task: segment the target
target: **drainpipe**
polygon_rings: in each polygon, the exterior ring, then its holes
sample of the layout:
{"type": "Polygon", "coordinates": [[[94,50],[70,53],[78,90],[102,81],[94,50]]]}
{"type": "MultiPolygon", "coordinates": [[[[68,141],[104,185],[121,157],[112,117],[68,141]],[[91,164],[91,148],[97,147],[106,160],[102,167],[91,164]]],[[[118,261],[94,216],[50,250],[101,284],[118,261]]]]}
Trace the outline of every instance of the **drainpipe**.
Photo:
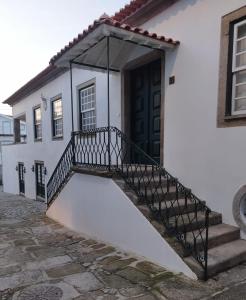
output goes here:
{"type": "Polygon", "coordinates": [[[72,128],[72,132],[74,132],[74,120],[73,105],[73,83],[72,68],[72,61],[69,62],[70,72],[70,86],[71,100],[70,98],[71,102],[71,116],[72,128]]]}
{"type": "Polygon", "coordinates": [[[109,172],[111,169],[111,158],[110,149],[111,139],[110,122],[110,38],[111,37],[107,36],[107,92],[108,116],[108,166],[109,172]]]}

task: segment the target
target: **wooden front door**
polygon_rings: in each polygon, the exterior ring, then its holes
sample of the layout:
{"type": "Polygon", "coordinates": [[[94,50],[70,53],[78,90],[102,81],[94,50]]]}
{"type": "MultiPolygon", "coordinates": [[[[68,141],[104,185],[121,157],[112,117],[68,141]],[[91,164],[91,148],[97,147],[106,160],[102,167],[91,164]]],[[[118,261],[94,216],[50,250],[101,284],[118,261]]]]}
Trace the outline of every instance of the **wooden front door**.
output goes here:
{"type": "Polygon", "coordinates": [[[130,75],[131,81],[131,97],[130,101],[131,105],[131,139],[150,156],[158,162],[160,162],[160,122],[161,100],[161,60],[158,60],[146,65],[132,71],[130,75]]]}
{"type": "Polygon", "coordinates": [[[25,194],[25,187],[24,172],[25,174],[24,169],[24,165],[23,163],[19,163],[18,166],[19,183],[19,193],[21,194],[25,194]]]}
{"type": "Polygon", "coordinates": [[[45,196],[45,179],[44,164],[42,163],[37,163],[35,164],[36,182],[36,191],[37,197],[43,198],[44,200],[45,196]]]}

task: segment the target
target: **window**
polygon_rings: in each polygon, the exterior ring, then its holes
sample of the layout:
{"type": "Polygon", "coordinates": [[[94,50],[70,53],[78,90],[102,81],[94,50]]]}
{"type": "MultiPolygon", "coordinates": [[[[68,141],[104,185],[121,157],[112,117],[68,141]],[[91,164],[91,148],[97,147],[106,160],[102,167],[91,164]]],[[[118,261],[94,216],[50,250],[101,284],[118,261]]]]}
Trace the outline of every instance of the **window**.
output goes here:
{"type": "Polygon", "coordinates": [[[38,107],[34,109],[34,136],[35,140],[41,140],[42,138],[42,126],[41,111],[41,107],[38,107]]]}
{"type": "Polygon", "coordinates": [[[217,127],[220,128],[242,126],[246,126],[246,6],[242,6],[242,7],[223,16],[221,22],[220,62],[219,73],[218,105],[217,114],[217,127]]]}
{"type": "Polygon", "coordinates": [[[59,99],[53,100],[52,103],[52,134],[54,138],[62,137],[63,135],[63,125],[62,106],[62,101],[60,97],[59,99]]]}
{"type": "Polygon", "coordinates": [[[83,130],[87,130],[96,128],[96,119],[95,100],[96,102],[95,95],[95,84],[94,84],[80,90],[79,92],[80,110],[80,129],[83,130]]]}
{"type": "Polygon", "coordinates": [[[3,124],[3,134],[11,135],[9,134],[13,133],[11,131],[11,122],[9,121],[3,121],[2,126],[3,124]]]}
{"type": "Polygon", "coordinates": [[[233,44],[233,49],[232,70],[233,77],[232,84],[232,114],[246,114],[246,19],[234,25],[233,44]]]}

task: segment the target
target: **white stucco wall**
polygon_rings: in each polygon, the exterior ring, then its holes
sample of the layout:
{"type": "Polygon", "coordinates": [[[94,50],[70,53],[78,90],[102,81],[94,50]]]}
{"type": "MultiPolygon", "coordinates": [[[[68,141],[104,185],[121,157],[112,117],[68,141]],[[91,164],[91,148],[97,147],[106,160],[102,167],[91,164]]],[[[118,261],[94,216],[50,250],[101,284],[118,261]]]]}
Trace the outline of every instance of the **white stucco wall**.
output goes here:
{"type": "Polygon", "coordinates": [[[218,129],[216,125],[219,70],[220,38],[221,17],[226,14],[245,5],[245,0],[184,0],[178,2],[142,26],[150,31],[175,39],[180,40],[181,44],[175,52],[166,54],[165,111],[164,152],[164,161],[165,167],[185,184],[193,189],[194,193],[206,200],[212,209],[223,213],[224,221],[234,224],[232,213],[232,201],[234,195],[241,185],[246,184],[246,174],[245,170],[246,162],[245,156],[246,150],[246,127],[241,127],[218,129]],[[174,74],[176,78],[175,85],[169,85],[168,78],[174,74]]]}
{"type": "MultiPolygon", "coordinates": [[[[15,169],[18,162],[23,162],[26,168],[25,179],[25,195],[30,198],[36,199],[35,173],[31,171],[32,166],[35,160],[44,161],[44,164],[47,169],[46,184],[53,171],[71,136],[72,125],[71,124],[71,109],[70,86],[70,79],[68,71],[40,89],[13,106],[13,116],[18,117],[19,115],[26,114],[27,132],[27,143],[7,146],[3,146],[3,157],[4,161],[3,168],[3,177],[4,191],[17,194],[19,193],[18,173],[15,169]],[[63,140],[52,140],[51,119],[51,105],[50,100],[61,94],[62,98],[63,108],[63,140]],[[41,104],[42,113],[42,142],[34,142],[33,115],[33,108],[41,104]],[[44,106],[41,102],[41,94],[48,99],[47,110],[44,110],[44,106]]],[[[79,130],[78,111],[78,86],[92,79],[95,79],[96,87],[96,99],[97,127],[99,127],[107,125],[107,78],[105,73],[91,71],[73,68],[73,86],[74,116],[75,130],[79,130]]],[[[120,100],[120,88],[121,74],[113,74],[110,79],[112,84],[110,89],[111,107],[111,124],[120,128],[121,122],[121,118],[120,109],[121,105],[120,100]]]]}
{"type": "Polygon", "coordinates": [[[75,231],[89,235],[100,240],[108,242],[119,247],[124,250],[133,252],[150,260],[174,272],[182,272],[195,280],[196,276],[140,212],[114,182],[113,180],[89,175],[75,174],[47,211],[48,216],[75,231]]]}

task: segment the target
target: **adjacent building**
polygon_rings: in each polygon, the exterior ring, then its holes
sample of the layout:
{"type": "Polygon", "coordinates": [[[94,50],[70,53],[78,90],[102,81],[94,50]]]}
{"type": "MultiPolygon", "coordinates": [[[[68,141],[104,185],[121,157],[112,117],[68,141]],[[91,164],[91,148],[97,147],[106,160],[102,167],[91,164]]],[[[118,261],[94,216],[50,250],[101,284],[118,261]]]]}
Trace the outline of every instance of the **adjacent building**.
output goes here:
{"type": "MultiPolygon", "coordinates": [[[[13,117],[8,115],[0,114],[0,184],[2,184],[2,146],[4,145],[8,145],[14,143],[14,132],[13,128],[14,126],[13,121],[13,117]]],[[[25,122],[21,122],[20,127],[21,141],[24,142],[25,140],[26,131],[25,128],[25,122]]]]}

